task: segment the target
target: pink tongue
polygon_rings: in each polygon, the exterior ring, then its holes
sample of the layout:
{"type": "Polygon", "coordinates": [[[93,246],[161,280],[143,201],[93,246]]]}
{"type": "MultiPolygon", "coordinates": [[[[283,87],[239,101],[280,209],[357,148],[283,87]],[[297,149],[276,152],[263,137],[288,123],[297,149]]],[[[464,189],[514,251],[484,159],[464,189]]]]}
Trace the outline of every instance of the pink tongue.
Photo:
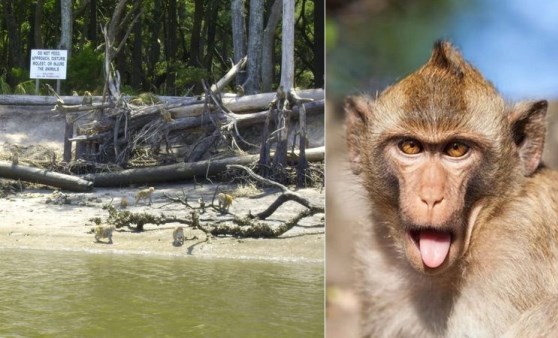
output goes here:
{"type": "Polygon", "coordinates": [[[431,268],[436,268],[443,263],[449,252],[451,238],[450,234],[446,233],[430,231],[421,231],[419,235],[419,246],[422,259],[425,265],[431,268]]]}

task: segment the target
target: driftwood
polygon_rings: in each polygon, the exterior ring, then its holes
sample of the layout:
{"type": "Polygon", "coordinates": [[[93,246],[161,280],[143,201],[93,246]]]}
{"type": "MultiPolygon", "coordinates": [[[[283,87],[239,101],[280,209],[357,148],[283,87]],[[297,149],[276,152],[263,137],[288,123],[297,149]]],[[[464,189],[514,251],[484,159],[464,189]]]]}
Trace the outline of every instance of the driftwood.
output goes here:
{"type": "MultiPolygon", "coordinates": [[[[194,176],[202,177],[215,174],[226,170],[228,165],[234,164],[241,165],[248,165],[257,161],[259,155],[245,155],[247,156],[233,157],[216,160],[208,160],[190,163],[180,163],[154,167],[131,169],[115,172],[83,175],[82,178],[93,183],[94,187],[108,187],[125,186],[133,184],[138,184],[175,181],[193,178],[194,176]]],[[[316,162],[324,160],[324,147],[319,147],[306,150],[306,156],[308,161],[316,162]]]]}
{"type": "MultiPolygon", "coordinates": [[[[239,165],[228,165],[229,168],[241,169],[247,172],[249,176],[262,183],[277,187],[282,190],[282,194],[265,210],[255,215],[249,213],[244,217],[234,216],[233,220],[222,224],[218,223],[213,223],[209,233],[215,236],[222,235],[230,235],[238,237],[271,238],[275,238],[280,236],[297,225],[299,221],[306,217],[321,213],[324,213],[325,209],[323,205],[315,205],[301,195],[291,191],[283,185],[260,176],[247,167],[239,165]],[[278,225],[273,226],[263,221],[276,211],[281,205],[288,201],[294,201],[302,205],[307,208],[289,220],[278,225]]],[[[199,226],[200,229],[206,231],[203,226],[199,226]]]]}
{"type": "MultiPolygon", "coordinates": [[[[305,103],[300,106],[300,112],[299,116],[300,126],[297,134],[299,138],[299,146],[300,160],[299,160],[296,168],[297,174],[297,187],[302,187],[306,186],[305,180],[307,172],[308,167],[308,163],[306,157],[306,114],[305,103]]],[[[293,142],[293,146],[297,142],[293,142]]]]}
{"type": "MultiPolygon", "coordinates": [[[[294,192],[289,191],[287,187],[259,176],[247,167],[232,164],[230,167],[244,170],[253,178],[263,183],[280,188],[282,193],[266,210],[254,216],[250,212],[245,216],[239,216],[229,213],[234,219],[221,219],[212,217],[207,221],[200,221],[198,210],[205,212],[206,208],[202,207],[193,207],[189,204],[185,195],[181,197],[175,197],[164,194],[168,199],[174,202],[179,202],[192,210],[191,219],[179,218],[174,215],[155,215],[144,212],[135,213],[127,210],[118,211],[113,205],[109,204],[102,207],[110,213],[105,223],[113,225],[117,228],[135,226],[135,231],[143,231],[146,224],[160,225],[170,223],[179,223],[188,225],[203,232],[207,235],[218,236],[227,236],[261,238],[275,238],[280,236],[297,225],[301,219],[324,212],[324,205],[314,205],[304,197],[294,192]],[[287,221],[281,222],[266,222],[265,219],[275,212],[277,208],[287,201],[295,201],[307,208],[287,221]]],[[[101,219],[93,220],[101,224],[101,219]]],[[[215,212],[221,212],[215,208],[215,212]]]]}
{"type": "MultiPolygon", "coordinates": [[[[210,124],[214,121],[217,121],[225,119],[225,114],[220,111],[219,112],[211,113],[209,118],[201,116],[184,117],[175,119],[167,124],[166,127],[169,131],[191,129],[210,124]]],[[[237,127],[244,127],[260,123],[264,123],[269,113],[267,110],[259,112],[240,114],[235,114],[235,118],[237,127]]],[[[101,140],[112,136],[113,131],[108,131],[91,135],[81,135],[71,138],[70,141],[79,142],[84,141],[101,140]]],[[[324,109],[324,100],[320,100],[305,104],[307,116],[318,114],[322,114],[324,109]]],[[[300,109],[296,106],[293,110],[293,116],[297,117],[299,113],[300,109]]]]}
{"type": "MultiPolygon", "coordinates": [[[[59,96],[59,98],[52,96],[30,95],[0,95],[0,105],[5,106],[16,106],[21,108],[26,107],[33,109],[33,106],[48,108],[49,112],[56,105],[58,100],[63,100],[64,105],[73,106],[80,106],[83,101],[83,96],[59,96]]],[[[168,104],[181,104],[185,103],[190,104],[196,103],[200,101],[200,99],[196,97],[163,96],[162,96],[158,96],[159,100],[168,104]]],[[[102,96],[91,96],[93,106],[102,103],[102,96]]],[[[130,100],[133,96],[123,96],[123,100],[130,100]]],[[[236,94],[231,96],[225,96],[228,97],[236,97],[236,94]]]]}
{"type": "Polygon", "coordinates": [[[21,180],[33,183],[37,183],[51,186],[74,192],[84,192],[91,191],[93,187],[93,183],[89,181],[77,177],[54,172],[49,171],[44,169],[40,169],[21,165],[17,165],[4,161],[0,161],[0,177],[11,179],[21,180]]]}
{"type": "Polygon", "coordinates": [[[244,166],[240,165],[228,165],[227,168],[232,168],[241,169],[247,172],[249,176],[265,184],[280,188],[282,193],[267,209],[259,213],[254,216],[250,216],[250,218],[256,218],[263,220],[267,218],[273,214],[282,204],[290,200],[294,201],[304,206],[309,209],[311,214],[324,212],[324,207],[312,205],[307,199],[296,193],[291,191],[285,186],[281,184],[271,180],[262,177],[253,172],[252,170],[244,166]]]}
{"type": "Polygon", "coordinates": [[[226,87],[228,83],[232,80],[241,69],[243,69],[246,64],[247,60],[246,56],[238,61],[223,77],[218,82],[211,86],[211,91],[215,93],[220,92],[226,87]]]}
{"type": "MultiPolygon", "coordinates": [[[[274,100],[276,93],[263,93],[261,94],[240,96],[232,98],[223,98],[222,102],[228,109],[237,113],[242,112],[258,111],[264,109],[274,100]]],[[[176,108],[169,109],[175,119],[176,118],[191,116],[197,116],[203,114],[205,105],[202,103],[176,108]]],[[[324,93],[323,89],[308,89],[299,91],[299,95],[316,100],[320,100],[324,99],[324,93]]]]}

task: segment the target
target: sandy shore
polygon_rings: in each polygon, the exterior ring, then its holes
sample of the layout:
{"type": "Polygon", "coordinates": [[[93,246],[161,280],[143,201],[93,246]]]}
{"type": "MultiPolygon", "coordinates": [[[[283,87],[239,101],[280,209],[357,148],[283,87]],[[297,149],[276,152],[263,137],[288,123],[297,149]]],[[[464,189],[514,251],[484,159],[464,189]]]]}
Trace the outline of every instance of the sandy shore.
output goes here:
{"type": "MultiPolygon", "coordinates": [[[[152,205],[133,205],[134,195],[138,188],[97,189],[89,193],[65,193],[70,204],[54,204],[47,201],[53,198],[53,189],[27,189],[23,192],[0,199],[0,248],[38,249],[80,251],[98,253],[157,255],[170,256],[187,256],[303,262],[324,263],[325,229],[323,215],[318,215],[305,221],[276,239],[243,239],[228,237],[208,238],[201,230],[185,229],[186,240],[183,246],[175,247],[172,243],[172,231],[177,224],[167,224],[160,226],[147,224],[143,232],[139,233],[127,228],[117,229],[113,235],[113,244],[97,243],[90,229],[95,226],[89,219],[93,217],[107,218],[108,212],[102,209],[102,204],[111,203],[118,206],[121,196],[127,196],[132,205],[128,209],[134,212],[146,212],[158,215],[162,213],[187,217],[190,211],[183,205],[169,201],[163,194],[180,195],[185,192],[192,204],[201,197],[210,202],[215,186],[210,185],[172,184],[156,186],[152,205]]],[[[230,209],[231,213],[244,216],[250,209],[254,213],[261,211],[275,199],[278,193],[271,189],[254,197],[237,197],[230,209]]],[[[287,219],[304,208],[293,202],[286,202],[271,219],[287,219]]],[[[325,198],[324,193],[313,189],[306,189],[298,192],[316,203],[324,203],[325,198]]],[[[221,216],[210,210],[199,218],[202,222],[230,216],[221,216]]]]}
{"type": "MultiPolygon", "coordinates": [[[[172,246],[172,231],[177,224],[167,224],[162,226],[146,225],[144,232],[138,233],[126,228],[117,229],[113,236],[114,243],[110,245],[95,242],[94,236],[90,231],[94,224],[88,220],[94,216],[106,219],[108,212],[102,209],[102,205],[111,202],[116,206],[123,195],[133,202],[138,186],[124,189],[96,189],[90,193],[67,193],[70,204],[57,205],[45,203],[54,190],[48,189],[27,189],[23,192],[0,199],[0,248],[42,249],[154,255],[221,257],[244,259],[315,262],[324,265],[325,245],[325,229],[323,215],[318,215],[296,227],[276,239],[240,239],[228,237],[213,238],[207,241],[204,233],[198,230],[187,230],[187,239],[182,247],[172,246]]],[[[4,160],[9,160],[11,145],[26,146],[39,145],[61,154],[64,131],[64,119],[55,112],[41,113],[15,113],[5,106],[0,106],[0,143],[4,150],[4,160]]],[[[201,197],[210,202],[216,187],[211,185],[168,184],[156,186],[153,205],[130,206],[131,211],[159,214],[163,212],[167,214],[188,217],[190,211],[180,204],[168,202],[163,193],[179,195],[184,191],[193,204],[201,197]]],[[[277,196],[277,190],[271,190],[254,197],[236,197],[230,211],[237,215],[244,215],[250,210],[254,213],[264,210],[277,196]]],[[[287,219],[304,208],[293,202],[287,202],[270,219],[287,219]]],[[[325,192],[309,189],[299,192],[315,203],[325,204],[325,192]]],[[[209,213],[200,217],[202,222],[212,217],[225,217],[209,213]]],[[[319,126],[315,134],[323,139],[323,127],[319,126]]],[[[233,191],[235,187],[223,187],[228,191],[233,191]]]]}

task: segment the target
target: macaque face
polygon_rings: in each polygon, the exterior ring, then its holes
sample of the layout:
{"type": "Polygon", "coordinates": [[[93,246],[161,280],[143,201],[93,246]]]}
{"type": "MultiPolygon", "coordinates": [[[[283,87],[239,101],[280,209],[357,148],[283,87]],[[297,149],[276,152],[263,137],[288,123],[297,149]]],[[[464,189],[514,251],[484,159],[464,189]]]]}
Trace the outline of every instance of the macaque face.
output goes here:
{"type": "Polygon", "coordinates": [[[468,210],[473,210],[466,199],[470,186],[475,183],[471,178],[478,169],[483,158],[482,147],[476,144],[474,140],[462,135],[452,135],[448,137],[436,137],[435,133],[430,135],[403,135],[391,138],[384,144],[383,153],[387,170],[393,181],[397,181],[399,200],[399,209],[402,246],[411,265],[420,271],[428,273],[436,273],[442,271],[456,260],[465,248],[468,237],[467,229],[471,227],[476,215],[468,210]]]}
{"type": "Polygon", "coordinates": [[[522,169],[517,163],[523,164],[523,174],[529,174],[535,170],[539,160],[519,160],[522,144],[521,135],[528,131],[519,121],[540,110],[536,104],[519,107],[518,113],[509,113],[501,97],[490,83],[449,45],[443,43],[436,46],[429,61],[421,68],[375,97],[364,95],[348,98],[346,106],[348,155],[354,173],[361,175],[375,214],[376,222],[387,229],[387,236],[393,243],[398,252],[403,252],[412,267],[425,274],[439,274],[451,267],[466,253],[475,222],[487,199],[501,195],[507,190],[506,186],[520,179],[522,169]]]}

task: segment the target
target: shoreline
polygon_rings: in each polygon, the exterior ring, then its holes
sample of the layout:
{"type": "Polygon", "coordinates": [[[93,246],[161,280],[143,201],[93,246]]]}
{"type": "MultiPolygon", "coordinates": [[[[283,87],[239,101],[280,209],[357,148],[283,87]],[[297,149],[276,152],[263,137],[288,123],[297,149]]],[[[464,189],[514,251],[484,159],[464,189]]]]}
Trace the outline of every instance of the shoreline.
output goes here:
{"type": "MultiPolygon", "coordinates": [[[[322,215],[316,215],[290,230],[278,238],[269,239],[237,238],[226,236],[208,238],[202,231],[189,228],[184,229],[186,240],[182,246],[175,247],[172,242],[172,231],[177,224],[145,225],[144,232],[137,232],[128,228],[118,228],[113,233],[113,244],[107,244],[105,239],[97,243],[91,230],[95,225],[89,220],[95,216],[106,220],[108,212],[102,209],[102,205],[109,203],[116,205],[122,196],[127,196],[131,201],[138,188],[100,188],[88,193],[64,193],[69,203],[56,204],[48,201],[58,194],[50,189],[31,189],[0,199],[0,249],[65,251],[93,254],[113,254],[167,257],[194,257],[208,259],[226,259],[319,264],[325,264],[325,226],[318,226],[323,223],[322,215]]],[[[187,218],[191,210],[178,203],[172,203],[162,194],[169,194],[175,196],[186,193],[189,200],[196,201],[201,197],[210,202],[216,186],[208,185],[201,187],[189,184],[168,184],[156,186],[152,206],[142,204],[128,207],[131,212],[146,212],[154,214],[165,213],[187,218]]],[[[250,210],[262,209],[276,198],[278,192],[266,191],[254,198],[246,197],[236,197],[231,207],[231,212],[237,215],[244,215],[250,210]]],[[[271,219],[287,219],[303,207],[293,202],[286,202],[271,219]]],[[[300,193],[317,203],[323,203],[325,199],[324,194],[314,189],[303,189],[300,193]]],[[[230,215],[220,216],[211,211],[200,215],[200,221],[210,222],[216,218],[233,217],[230,215]]]]}
{"type": "Polygon", "coordinates": [[[93,249],[55,248],[36,247],[26,246],[4,246],[0,243],[0,251],[33,251],[56,252],[62,253],[64,252],[80,254],[95,255],[112,255],[127,256],[150,257],[165,259],[169,258],[176,259],[224,260],[229,260],[250,262],[251,261],[266,263],[275,263],[284,264],[289,263],[315,265],[325,265],[325,259],[315,258],[287,256],[276,257],[266,256],[257,256],[249,254],[237,256],[213,254],[189,254],[173,253],[150,251],[110,249],[105,250],[101,249],[93,249]]]}

